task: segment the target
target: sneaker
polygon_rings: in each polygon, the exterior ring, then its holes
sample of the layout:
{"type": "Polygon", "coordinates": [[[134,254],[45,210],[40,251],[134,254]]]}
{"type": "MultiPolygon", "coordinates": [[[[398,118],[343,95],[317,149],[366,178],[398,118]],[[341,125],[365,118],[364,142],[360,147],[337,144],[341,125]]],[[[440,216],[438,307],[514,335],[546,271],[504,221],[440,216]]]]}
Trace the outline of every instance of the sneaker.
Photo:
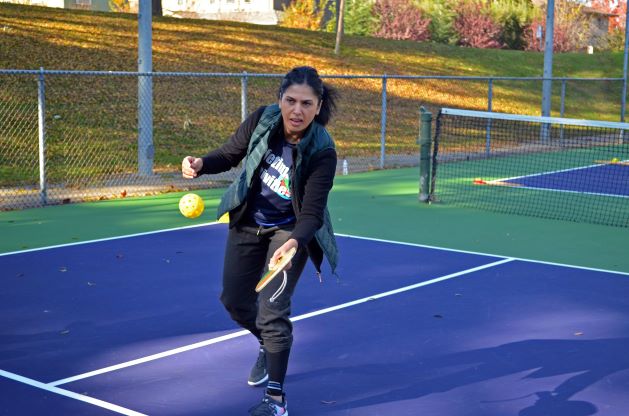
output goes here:
{"type": "Polygon", "coordinates": [[[273,399],[265,394],[265,395],[261,403],[253,407],[249,411],[250,415],[255,416],[288,416],[287,406],[287,402],[285,397],[283,397],[283,402],[279,402],[273,399]]]}
{"type": "Polygon", "coordinates": [[[259,354],[257,358],[256,362],[252,368],[248,380],[248,384],[251,386],[258,386],[264,383],[268,380],[268,374],[266,368],[266,356],[264,348],[260,346],[259,354]]]}

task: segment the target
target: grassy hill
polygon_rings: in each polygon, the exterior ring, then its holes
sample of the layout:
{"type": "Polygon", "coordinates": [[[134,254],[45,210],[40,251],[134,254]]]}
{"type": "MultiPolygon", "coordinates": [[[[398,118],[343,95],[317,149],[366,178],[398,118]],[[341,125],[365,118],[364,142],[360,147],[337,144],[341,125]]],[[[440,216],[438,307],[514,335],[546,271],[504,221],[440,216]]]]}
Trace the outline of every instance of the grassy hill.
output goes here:
{"type": "MultiPolygon", "coordinates": [[[[165,18],[155,18],[153,24],[154,72],[207,72],[283,74],[295,65],[313,65],[324,75],[431,75],[540,77],[543,69],[543,53],[462,48],[439,44],[389,40],[346,35],[340,56],[333,54],[335,34],[229,22],[165,18]]],[[[23,69],[137,71],[137,15],[75,11],[0,3],[0,69],[23,69]]],[[[69,76],[46,76],[48,150],[52,161],[80,157],[70,154],[73,147],[102,158],[101,164],[133,157],[136,134],[136,80],[132,77],[81,77],[69,76]]],[[[155,80],[155,118],[156,168],[167,170],[179,163],[182,154],[201,153],[223,142],[240,121],[240,78],[216,79],[185,77],[163,77],[155,80]]],[[[387,152],[412,153],[417,151],[416,143],[418,108],[423,105],[434,111],[443,106],[449,106],[485,110],[487,106],[487,81],[477,81],[389,79],[387,86],[387,152]]],[[[381,79],[329,79],[342,95],[339,117],[329,126],[342,155],[377,157],[380,147],[381,79]]],[[[0,119],[4,120],[0,135],[10,148],[36,154],[36,144],[25,144],[37,131],[36,78],[0,75],[0,119]]],[[[622,82],[571,82],[567,84],[566,117],[618,120],[622,82]]],[[[622,77],[622,52],[604,52],[591,55],[583,53],[555,54],[554,77],[622,77]]],[[[538,114],[540,109],[541,81],[495,81],[493,87],[493,111],[538,114]]],[[[249,79],[249,110],[274,100],[278,79],[249,79]]],[[[36,163],[26,172],[15,172],[13,156],[0,152],[0,172],[14,177],[37,176],[36,163]]],[[[553,115],[558,115],[560,82],[554,84],[553,115]]],[[[48,175],[62,177],[68,173],[52,169],[48,175]]],[[[81,167],[83,173],[95,167],[81,167]]]]}
{"type": "MultiPolygon", "coordinates": [[[[356,36],[345,36],[341,56],[334,55],[334,34],[230,22],[165,18],[155,18],[153,27],[154,71],[241,72],[283,73],[292,66],[306,63],[317,67],[324,74],[381,74],[487,76],[542,76],[543,53],[462,48],[439,44],[388,40],[356,36]]],[[[23,69],[56,69],[133,71],[137,69],[137,15],[99,13],[7,4],[0,4],[0,68],[23,69]]],[[[580,53],[556,54],[554,64],[554,75],[558,77],[622,77],[622,52],[604,52],[591,55],[580,53]]]]}

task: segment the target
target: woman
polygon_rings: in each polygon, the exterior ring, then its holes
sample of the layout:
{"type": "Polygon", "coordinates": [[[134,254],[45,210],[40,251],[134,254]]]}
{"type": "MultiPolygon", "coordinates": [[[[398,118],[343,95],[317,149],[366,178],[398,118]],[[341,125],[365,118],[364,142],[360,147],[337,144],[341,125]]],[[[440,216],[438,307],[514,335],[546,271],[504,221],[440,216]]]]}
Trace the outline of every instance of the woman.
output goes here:
{"type": "Polygon", "coordinates": [[[334,271],[337,263],[337,250],[327,205],[328,194],[333,184],[337,159],[333,141],[324,127],[330,119],[335,109],[336,91],[323,83],[316,70],[310,67],[296,67],[286,74],[279,89],[278,104],[260,108],[250,115],[223,146],[201,158],[188,156],[182,161],[182,175],[187,178],[226,171],[236,166],[244,159],[242,173],[226,191],[219,206],[217,218],[228,212],[230,220],[224,263],[222,302],[233,320],[253,334],[260,343],[258,358],[247,383],[253,387],[267,382],[263,401],[249,410],[252,415],[287,415],[287,403],[283,386],[293,339],[290,312],[291,297],[308,258],[312,260],[319,275],[324,255],[334,271]],[[271,267],[293,247],[297,250],[292,262],[258,294],[254,289],[267,266],[271,267]]]}

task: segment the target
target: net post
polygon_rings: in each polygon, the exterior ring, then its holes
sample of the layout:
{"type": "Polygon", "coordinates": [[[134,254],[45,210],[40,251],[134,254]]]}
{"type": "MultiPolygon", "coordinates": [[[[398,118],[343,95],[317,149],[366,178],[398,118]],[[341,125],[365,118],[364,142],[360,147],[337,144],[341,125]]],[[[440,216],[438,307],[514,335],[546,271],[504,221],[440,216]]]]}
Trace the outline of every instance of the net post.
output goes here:
{"type": "Polygon", "coordinates": [[[420,202],[430,202],[430,195],[431,147],[431,139],[432,113],[428,111],[422,106],[420,109],[420,125],[419,136],[417,142],[420,146],[420,183],[419,196],[418,198],[420,202]]]}

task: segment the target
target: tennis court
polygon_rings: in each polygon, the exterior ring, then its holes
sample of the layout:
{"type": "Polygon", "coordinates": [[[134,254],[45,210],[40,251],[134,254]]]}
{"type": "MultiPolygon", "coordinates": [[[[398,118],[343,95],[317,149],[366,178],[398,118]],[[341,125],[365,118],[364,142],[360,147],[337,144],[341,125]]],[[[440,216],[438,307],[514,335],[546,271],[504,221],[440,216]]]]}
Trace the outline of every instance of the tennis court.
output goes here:
{"type": "Polygon", "coordinates": [[[547,172],[497,180],[498,183],[510,183],[520,187],[525,187],[531,189],[540,189],[552,191],[559,191],[618,197],[629,197],[629,169],[625,168],[624,164],[611,163],[607,164],[598,164],[562,170],[547,172]]]}
{"type": "MultiPolygon", "coordinates": [[[[501,254],[519,249],[497,236],[491,254],[484,254],[481,229],[487,220],[521,238],[535,221],[538,227],[553,225],[559,234],[549,237],[545,251],[569,251],[560,238],[571,238],[569,230],[590,232],[592,264],[607,260],[593,248],[610,229],[623,233],[609,236],[609,242],[625,241],[626,229],[529,219],[485,213],[442,210],[439,218],[411,199],[416,174],[412,169],[359,175],[340,179],[331,202],[337,228],[342,259],[338,280],[327,271],[323,284],[319,283],[310,264],[303,275],[292,304],[296,340],[286,381],[292,415],[588,415],[617,415],[629,413],[629,320],[629,276],[623,259],[608,271],[599,267],[577,266],[501,254]],[[433,247],[430,222],[456,223],[459,214],[469,222],[459,239],[451,232],[449,248],[433,247]],[[349,224],[347,219],[360,209],[363,221],[349,224]],[[390,206],[390,215],[383,219],[381,206],[390,206]],[[370,204],[356,205],[370,194],[370,204]],[[405,229],[417,237],[406,239],[405,229]],[[452,248],[458,245],[479,250],[452,248]]],[[[3,277],[0,356],[1,415],[62,414],[239,415],[260,398],[263,390],[246,386],[246,376],[255,357],[256,342],[231,322],[218,300],[226,224],[197,224],[157,230],[80,239],[67,225],[92,220],[98,206],[112,211],[121,203],[82,204],[87,213],[82,219],[71,206],[4,214],[3,228],[19,250],[5,250],[0,260],[3,277]],[[19,233],[66,221],[55,238],[30,235],[40,246],[21,249],[19,233]]],[[[176,215],[171,196],[167,204],[149,204],[172,224],[185,224],[176,215]]],[[[106,234],[132,219],[130,212],[115,224],[98,228],[106,234]]],[[[612,254],[622,253],[622,248],[611,247],[612,254]]]]}
{"type": "Polygon", "coordinates": [[[458,206],[474,207],[500,212],[623,227],[629,227],[629,163],[629,142],[625,139],[629,124],[559,118],[548,118],[452,109],[443,109],[438,117],[433,152],[433,199],[458,206]]]}

